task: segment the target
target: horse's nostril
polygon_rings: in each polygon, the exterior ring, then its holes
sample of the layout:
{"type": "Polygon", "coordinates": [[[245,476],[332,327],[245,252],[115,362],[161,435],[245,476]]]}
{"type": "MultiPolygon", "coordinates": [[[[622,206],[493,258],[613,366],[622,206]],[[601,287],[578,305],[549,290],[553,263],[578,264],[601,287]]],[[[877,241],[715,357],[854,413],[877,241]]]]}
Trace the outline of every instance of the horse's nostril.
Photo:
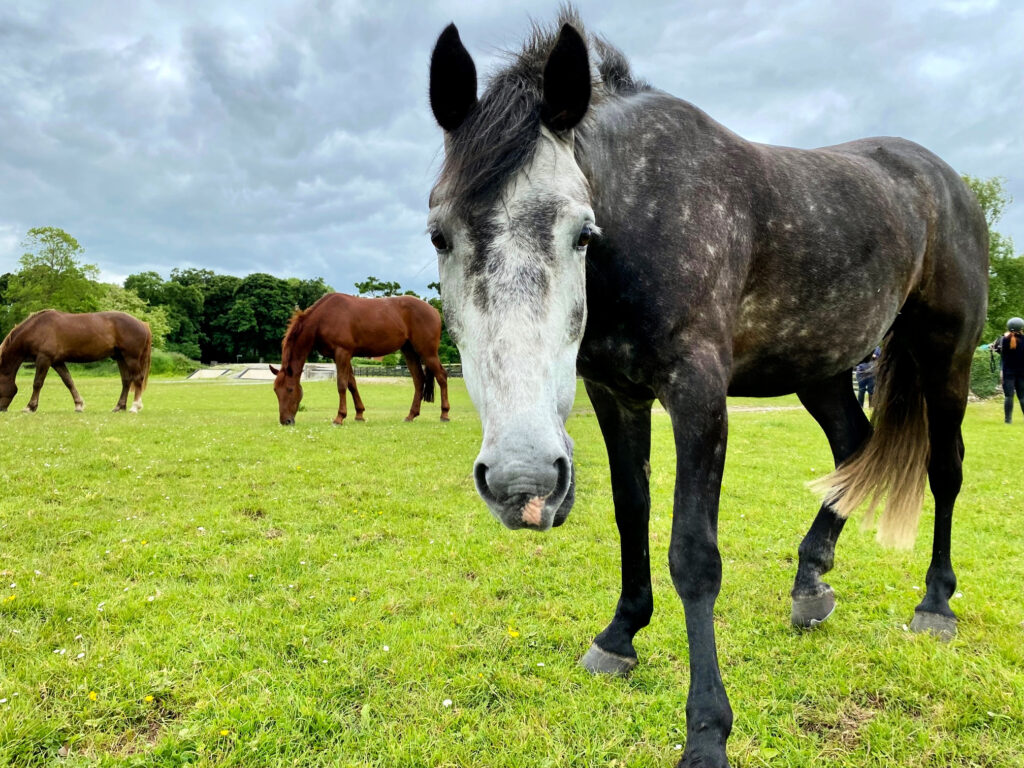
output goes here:
{"type": "Polygon", "coordinates": [[[557,475],[557,483],[553,493],[557,495],[563,492],[568,486],[571,475],[571,465],[568,458],[561,456],[553,462],[557,475]]]}
{"type": "Polygon", "coordinates": [[[489,487],[487,483],[487,473],[489,469],[488,465],[478,461],[474,468],[474,477],[478,490],[483,494],[485,491],[487,495],[491,495],[489,487]]]}

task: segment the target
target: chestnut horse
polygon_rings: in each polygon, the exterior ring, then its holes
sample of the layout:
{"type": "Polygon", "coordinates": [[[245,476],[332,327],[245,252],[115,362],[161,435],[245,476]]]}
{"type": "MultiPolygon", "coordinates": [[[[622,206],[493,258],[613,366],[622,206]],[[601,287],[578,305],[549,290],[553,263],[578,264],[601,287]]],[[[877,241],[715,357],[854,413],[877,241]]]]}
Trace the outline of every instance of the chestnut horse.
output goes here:
{"type": "Polygon", "coordinates": [[[365,298],[333,292],[324,296],[304,311],[297,309],[290,320],[282,345],[281,369],[269,366],[275,377],[274,389],[279,401],[280,423],[292,426],[303,394],[300,379],[306,359],[314,349],[335,360],[340,401],[334,424],[341,425],[347,415],[346,389],[352,392],[357,421],[363,421],[364,407],[356,386],[351,363],[353,356],[373,357],[388,354],[401,349],[412,377],[415,390],[412,405],[406,421],[411,421],[419,415],[421,401],[433,402],[435,377],[441,386],[441,421],[447,421],[450,408],[447,389],[447,376],[438,356],[441,333],[441,316],[430,304],[411,296],[365,298]]]}
{"type": "Polygon", "coordinates": [[[122,391],[113,412],[125,411],[129,389],[134,386],[134,400],[130,412],[142,410],[142,394],[148,378],[151,357],[152,337],[149,325],[128,314],[114,311],[75,314],[48,309],[34,313],[14,328],[0,344],[0,412],[6,411],[17,392],[15,380],[18,369],[25,360],[35,361],[35,373],[33,393],[24,411],[33,413],[37,410],[40,391],[50,367],[57,372],[72,395],[77,413],[84,409],[84,403],[66,366],[66,362],[92,362],[111,357],[118,363],[122,381],[122,391]]]}

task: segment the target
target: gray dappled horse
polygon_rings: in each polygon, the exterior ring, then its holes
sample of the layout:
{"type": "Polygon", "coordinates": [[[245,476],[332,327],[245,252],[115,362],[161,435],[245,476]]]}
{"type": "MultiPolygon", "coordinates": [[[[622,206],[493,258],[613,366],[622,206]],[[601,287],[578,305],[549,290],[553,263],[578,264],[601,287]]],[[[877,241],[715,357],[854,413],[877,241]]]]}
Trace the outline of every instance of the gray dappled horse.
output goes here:
{"type": "Polygon", "coordinates": [[[582,660],[590,671],[625,674],[637,661],[632,639],[653,615],[648,543],[651,404],[659,399],[671,417],[678,456],[669,568],[685,610],[691,675],[683,766],[724,766],[732,715],[718,668],[712,614],[722,577],[716,530],[727,430],[726,395],[769,396],[795,392],[827,436],[838,470],[823,481],[825,500],[801,545],[793,596],[792,622],[808,627],[827,619],[835,604],[832,588],[823,581],[847,516],[863,502],[887,501],[879,524],[881,540],[908,545],[914,535],[927,475],[936,503],[933,555],[913,627],[949,637],[956,629],[948,601],[957,585],[950,561],[950,520],[962,477],[962,430],[972,354],[984,322],[987,286],[987,229],[979,204],[955,172],[933,154],[906,140],[878,137],[810,151],[745,142],[692,105],[635,80],[623,56],[601,39],[586,36],[571,10],[556,34],[539,29],[478,99],[475,66],[452,24],[438,38],[430,66],[430,105],[445,134],[445,163],[430,199],[429,230],[438,258],[446,320],[460,349],[466,383],[483,422],[483,444],[475,465],[476,487],[494,515],[509,528],[548,529],[565,521],[574,499],[573,445],[563,426],[572,406],[577,370],[583,377],[607,445],[622,559],[622,591],[614,616],[582,660]],[[857,405],[849,371],[885,337],[872,424],[857,405]]]}

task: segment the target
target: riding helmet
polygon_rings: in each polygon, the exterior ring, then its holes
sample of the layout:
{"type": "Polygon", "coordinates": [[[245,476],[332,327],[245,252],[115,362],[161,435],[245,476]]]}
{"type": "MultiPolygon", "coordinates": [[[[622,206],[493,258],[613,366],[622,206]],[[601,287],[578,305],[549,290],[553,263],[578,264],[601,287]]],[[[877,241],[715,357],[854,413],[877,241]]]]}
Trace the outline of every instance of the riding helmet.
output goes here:
{"type": "Polygon", "coordinates": [[[1012,317],[1007,322],[1007,330],[1012,332],[1016,331],[1017,332],[1024,330],[1024,319],[1017,317],[1012,317]]]}

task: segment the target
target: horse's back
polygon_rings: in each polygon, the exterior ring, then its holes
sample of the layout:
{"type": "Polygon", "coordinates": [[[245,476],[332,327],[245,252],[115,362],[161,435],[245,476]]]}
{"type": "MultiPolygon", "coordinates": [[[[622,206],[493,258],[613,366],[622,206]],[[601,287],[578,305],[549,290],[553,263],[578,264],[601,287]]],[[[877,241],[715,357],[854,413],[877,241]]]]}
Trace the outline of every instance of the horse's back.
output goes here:
{"type": "MultiPolygon", "coordinates": [[[[618,304],[620,316],[655,340],[676,337],[672,345],[709,344],[731,348],[732,390],[735,394],[778,394],[851,367],[875,347],[901,311],[918,305],[968,331],[983,322],[987,268],[987,230],[975,198],[957,174],[935,155],[911,141],[884,136],[816,149],[800,149],[759,144],[742,139],[689,103],[653,90],[607,100],[585,129],[582,164],[594,189],[594,209],[605,234],[588,260],[588,299],[592,306],[618,304]]],[[[602,359],[622,332],[592,316],[581,357],[602,359]]],[[[639,339],[648,349],[635,355],[647,369],[664,355],[639,339]]]]}
{"type": "Polygon", "coordinates": [[[436,311],[420,299],[410,296],[369,298],[337,293],[324,299],[318,333],[325,346],[346,348],[354,356],[376,356],[390,353],[399,349],[425,327],[430,328],[436,321],[438,338],[440,334],[440,321],[436,311]]]}
{"type": "Polygon", "coordinates": [[[932,315],[954,324],[961,320],[969,327],[975,326],[980,334],[987,304],[988,230],[983,212],[973,192],[951,167],[924,147],[906,140],[885,138],[855,141],[829,149],[869,158],[893,177],[917,188],[922,199],[927,200],[928,240],[914,301],[923,302],[932,315]]]}
{"type": "Polygon", "coordinates": [[[105,311],[89,313],[71,313],[48,309],[36,313],[24,322],[29,325],[27,343],[33,355],[46,357],[56,362],[89,362],[112,356],[120,352],[135,356],[139,354],[151,344],[151,332],[148,325],[129,314],[117,311],[105,311]]]}

